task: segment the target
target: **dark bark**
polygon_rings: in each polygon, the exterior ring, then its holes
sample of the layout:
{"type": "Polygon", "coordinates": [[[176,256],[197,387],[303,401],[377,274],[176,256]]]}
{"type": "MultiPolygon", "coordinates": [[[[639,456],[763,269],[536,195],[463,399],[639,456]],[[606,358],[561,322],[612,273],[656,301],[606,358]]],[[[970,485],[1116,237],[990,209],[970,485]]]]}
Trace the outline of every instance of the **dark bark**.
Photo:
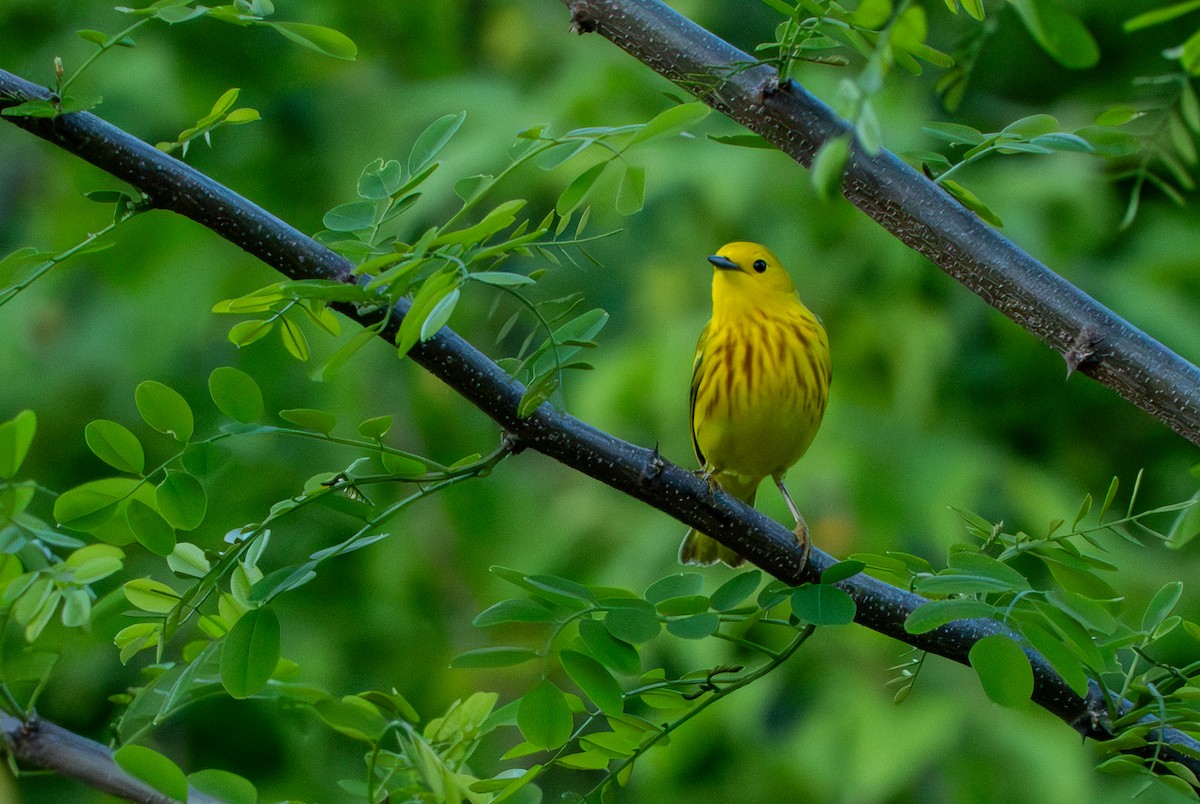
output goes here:
{"type": "MultiPolygon", "coordinates": [[[[515,413],[524,388],[497,365],[446,327],[431,339],[412,348],[411,357],[497,422],[523,447],[534,449],[713,536],[780,580],[793,584],[813,581],[836,560],[816,549],[806,567],[791,531],[738,501],[711,489],[692,472],[664,460],[656,452],[624,442],[546,404],[524,420],[515,413]]],[[[349,280],[351,264],[269,213],[184,164],[87,112],[52,118],[4,117],[8,121],[58,146],[138,188],[154,207],[179,213],[203,225],[289,277],[349,280]]],[[[857,622],[902,641],[964,664],[969,648],[981,637],[1003,631],[1003,626],[991,620],[957,621],[924,635],[907,634],[902,622],[925,599],[862,574],[838,584],[857,601],[857,622]]],[[[1086,699],[1073,693],[1038,653],[1029,652],[1036,680],[1033,700],[1089,738],[1109,738],[1101,693],[1094,685],[1086,699]]],[[[1164,728],[1162,758],[1181,761],[1200,775],[1200,743],[1177,731],[1164,728]]],[[[0,70],[0,108],[48,95],[47,90],[0,70]]],[[[365,325],[377,322],[377,315],[364,315],[351,305],[339,305],[338,310],[365,325]]],[[[403,300],[382,337],[392,339],[409,304],[403,300]]],[[[957,206],[935,193],[936,202],[949,205],[946,220],[965,226],[957,206]]],[[[659,59],[668,59],[673,42],[659,42],[659,59]]],[[[913,197],[922,205],[930,203],[919,193],[913,197]]],[[[1183,361],[1167,352],[1175,364],[1183,361]]]]}
{"type": "MultiPolygon", "coordinates": [[[[8,750],[22,766],[54,771],[64,776],[78,780],[93,788],[128,800],[145,804],[175,804],[175,800],[127,773],[116,764],[108,747],[35,716],[26,721],[0,712],[0,725],[8,750]]],[[[220,804],[217,800],[192,789],[188,798],[189,804],[220,804]]]]}

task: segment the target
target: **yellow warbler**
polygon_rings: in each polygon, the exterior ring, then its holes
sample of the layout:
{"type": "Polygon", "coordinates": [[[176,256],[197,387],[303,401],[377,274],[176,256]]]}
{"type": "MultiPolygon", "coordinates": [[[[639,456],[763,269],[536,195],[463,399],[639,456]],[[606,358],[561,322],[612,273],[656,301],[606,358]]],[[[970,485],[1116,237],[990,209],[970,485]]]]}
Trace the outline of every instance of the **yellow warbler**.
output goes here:
{"type": "MultiPolygon", "coordinates": [[[[693,369],[690,398],[693,445],[706,477],[728,493],[752,505],[760,482],[769,475],[776,483],[797,523],[796,534],[807,553],[809,546],[807,526],[783,484],[783,474],[805,453],[817,431],[827,402],[831,371],[827,334],[817,317],[801,302],[790,277],[773,253],[760,244],[734,241],[707,259],[714,267],[712,294],[713,315],[699,337],[693,369]]],[[[680,548],[681,563],[707,565],[722,561],[738,567],[745,557],[693,529],[688,532],[680,548]]]]}

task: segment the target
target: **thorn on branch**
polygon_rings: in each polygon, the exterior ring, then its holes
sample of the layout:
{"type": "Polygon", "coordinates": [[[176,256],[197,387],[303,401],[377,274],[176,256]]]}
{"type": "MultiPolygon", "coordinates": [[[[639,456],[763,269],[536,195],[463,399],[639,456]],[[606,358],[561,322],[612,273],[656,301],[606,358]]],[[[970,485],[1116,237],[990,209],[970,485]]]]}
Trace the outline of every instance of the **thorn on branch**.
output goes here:
{"type": "Polygon", "coordinates": [[[593,32],[597,29],[597,24],[595,20],[586,14],[583,8],[583,4],[575,0],[571,0],[568,4],[571,14],[570,26],[573,33],[580,35],[593,32]]]}
{"type": "Polygon", "coordinates": [[[661,456],[659,449],[659,445],[656,443],[652,450],[649,458],[640,470],[639,477],[642,481],[648,481],[659,475],[663,470],[665,463],[661,456]]]}
{"type": "Polygon", "coordinates": [[[759,89],[759,94],[761,101],[765,102],[779,92],[786,89],[786,85],[779,77],[776,72],[772,75],[767,77],[762,83],[759,89]]]}
{"type": "Polygon", "coordinates": [[[506,430],[502,431],[501,446],[506,453],[512,455],[518,454],[524,450],[525,446],[521,441],[518,435],[512,432],[506,430]]]}
{"type": "Polygon", "coordinates": [[[1067,366],[1066,378],[1069,378],[1073,373],[1086,364],[1095,364],[1101,362],[1106,354],[1098,348],[1104,340],[1103,336],[1090,329],[1085,327],[1074,339],[1063,356],[1067,366]]]}

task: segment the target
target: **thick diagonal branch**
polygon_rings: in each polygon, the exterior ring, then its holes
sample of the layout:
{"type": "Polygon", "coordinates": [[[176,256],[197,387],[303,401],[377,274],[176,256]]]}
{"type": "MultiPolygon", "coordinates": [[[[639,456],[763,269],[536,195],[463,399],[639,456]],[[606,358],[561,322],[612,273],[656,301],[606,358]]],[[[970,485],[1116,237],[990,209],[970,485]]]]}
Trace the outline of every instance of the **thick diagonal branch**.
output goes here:
{"type": "MultiPolygon", "coordinates": [[[[111,750],[101,744],[81,736],[36,716],[23,720],[0,712],[0,728],[8,750],[21,765],[52,771],[81,781],[93,788],[128,800],[145,804],[175,804],[176,800],[127,773],[113,761],[111,750]]],[[[188,800],[190,804],[218,804],[218,800],[194,790],[189,790],[188,800]]]]}
{"type": "MultiPolygon", "coordinates": [[[[788,529],[726,494],[714,492],[692,472],[664,460],[654,451],[632,445],[545,404],[525,419],[516,414],[524,387],[449,328],[443,328],[430,339],[413,347],[412,358],[497,422],[520,443],[646,503],[716,538],[789,585],[814,581],[836,560],[817,549],[806,566],[795,538],[788,529]]],[[[199,172],[91,114],[77,113],[54,118],[5,117],[8,121],[76,155],[138,189],[153,206],[188,216],[289,277],[351,280],[351,264],[266,211],[199,172]]],[[[1003,625],[993,620],[961,620],[922,635],[907,634],[903,622],[926,599],[861,574],[838,584],[857,601],[856,622],[914,646],[965,664],[970,647],[983,636],[1003,632],[1003,625]]],[[[1094,686],[1085,698],[1074,693],[1039,654],[1028,650],[1035,675],[1033,700],[1086,736],[1102,739],[1109,737],[1101,691],[1094,686]]],[[[1162,729],[1162,757],[1184,763],[1200,775],[1200,744],[1176,730],[1162,729]]],[[[30,98],[47,98],[47,90],[0,70],[0,110],[30,98]]],[[[341,312],[365,325],[377,323],[379,314],[364,314],[351,305],[340,305],[341,312]]],[[[391,339],[410,304],[402,300],[381,337],[391,339]]]]}
{"type": "MultiPolygon", "coordinates": [[[[856,146],[844,174],[843,191],[847,198],[886,229],[1062,355],[1069,368],[1093,377],[1200,446],[1200,369],[1128,323],[1030,256],[891,153],[870,156],[856,146]]],[[[572,23],[579,32],[597,32],[694,95],[760,135],[805,166],[825,141],[852,132],[851,125],[793,81],[781,85],[776,72],[655,0],[562,0],[571,12],[572,23]]]]}

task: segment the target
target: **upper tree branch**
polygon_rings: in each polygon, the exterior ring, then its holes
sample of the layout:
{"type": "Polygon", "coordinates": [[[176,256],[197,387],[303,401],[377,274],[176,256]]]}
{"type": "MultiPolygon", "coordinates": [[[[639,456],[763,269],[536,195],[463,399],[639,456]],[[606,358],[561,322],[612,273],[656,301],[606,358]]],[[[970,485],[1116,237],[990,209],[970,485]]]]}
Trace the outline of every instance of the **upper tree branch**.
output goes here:
{"type": "MultiPolygon", "coordinates": [[[[711,493],[707,483],[689,471],[662,459],[656,452],[632,445],[544,404],[530,416],[521,419],[516,413],[524,388],[497,365],[446,327],[432,338],[413,347],[411,357],[492,418],[521,443],[653,506],[717,539],[789,585],[813,581],[836,560],[817,550],[806,567],[790,530],[723,493],[711,493]]],[[[261,208],[177,160],[86,112],[53,118],[8,117],[4,119],[80,157],[140,190],[153,206],[182,214],[200,223],[290,277],[351,280],[351,264],[261,208]]],[[[838,584],[855,598],[859,623],[917,647],[966,664],[968,650],[980,637],[1004,631],[1002,624],[991,620],[956,621],[924,635],[909,635],[902,626],[907,615],[926,600],[863,574],[838,584]]],[[[1070,724],[1083,735],[1101,739],[1110,737],[1102,697],[1095,685],[1085,699],[1075,694],[1036,652],[1028,651],[1035,676],[1034,701],[1070,724]]],[[[1185,763],[1200,775],[1200,744],[1176,730],[1163,728],[1160,757],[1185,763]]],[[[0,70],[0,110],[31,98],[49,97],[45,89],[0,70]]],[[[944,221],[953,229],[974,220],[935,192],[936,202],[946,206],[944,221]]],[[[378,322],[378,315],[364,314],[352,306],[340,305],[341,312],[365,325],[378,322]]],[[[402,300],[382,338],[393,338],[409,303],[402,300]]],[[[863,159],[859,157],[853,170],[861,170],[863,159]]],[[[658,56],[665,60],[671,53],[663,49],[658,56]]]]}
{"type": "MultiPolygon", "coordinates": [[[[887,150],[871,157],[856,145],[844,175],[843,192],[848,199],[902,241],[926,257],[1022,327],[1036,335],[1067,360],[1068,366],[1096,379],[1200,446],[1200,370],[1121,318],[1034,259],[887,150]]],[[[717,37],[656,0],[564,0],[576,31],[599,33],[647,65],[764,138],[807,167],[824,141],[852,132],[850,124],[792,80],[782,86],[775,70],[717,37]]]]}

